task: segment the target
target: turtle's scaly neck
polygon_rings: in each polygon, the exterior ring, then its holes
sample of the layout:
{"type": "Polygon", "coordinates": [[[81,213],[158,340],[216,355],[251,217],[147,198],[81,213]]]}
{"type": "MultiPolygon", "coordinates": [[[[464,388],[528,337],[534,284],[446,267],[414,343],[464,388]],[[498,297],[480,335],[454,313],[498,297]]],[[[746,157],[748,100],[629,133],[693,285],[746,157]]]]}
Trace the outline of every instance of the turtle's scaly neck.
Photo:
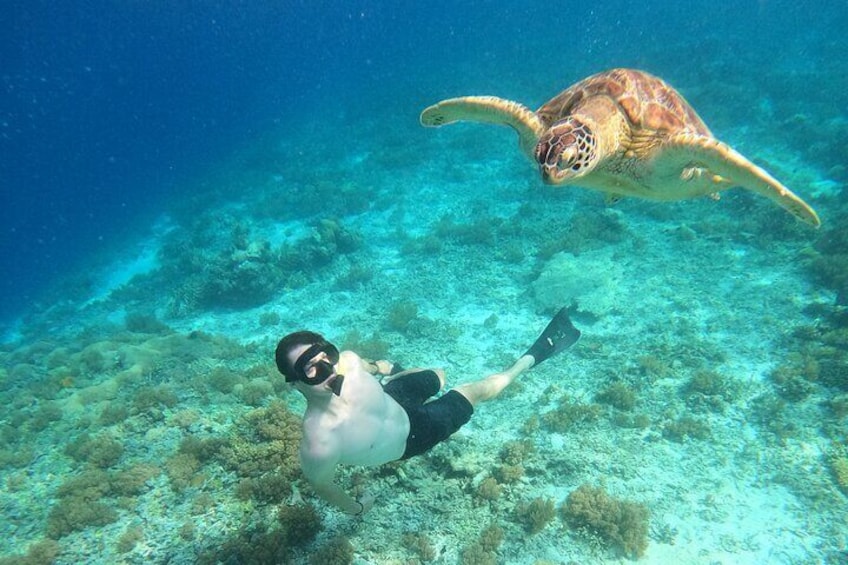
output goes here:
{"type": "Polygon", "coordinates": [[[596,153],[597,155],[596,166],[602,163],[607,159],[617,154],[622,146],[627,146],[622,144],[630,135],[630,129],[625,116],[613,100],[605,96],[594,96],[575,108],[571,115],[585,123],[595,136],[597,141],[596,153]]]}

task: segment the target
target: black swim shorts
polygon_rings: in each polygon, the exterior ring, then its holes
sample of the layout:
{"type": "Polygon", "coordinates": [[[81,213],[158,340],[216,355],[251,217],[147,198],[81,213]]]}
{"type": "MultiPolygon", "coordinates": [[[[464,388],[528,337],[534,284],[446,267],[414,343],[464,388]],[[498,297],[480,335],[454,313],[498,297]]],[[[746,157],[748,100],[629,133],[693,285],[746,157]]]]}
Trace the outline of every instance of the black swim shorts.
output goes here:
{"type": "Polygon", "coordinates": [[[473,413],[473,406],[464,396],[453,390],[430,402],[425,402],[440,391],[441,384],[436,373],[430,369],[405,374],[392,380],[384,386],[385,392],[401,405],[407,413],[410,421],[410,432],[407,440],[406,449],[401,460],[424,453],[440,442],[445,440],[470,420],[473,413]]]}

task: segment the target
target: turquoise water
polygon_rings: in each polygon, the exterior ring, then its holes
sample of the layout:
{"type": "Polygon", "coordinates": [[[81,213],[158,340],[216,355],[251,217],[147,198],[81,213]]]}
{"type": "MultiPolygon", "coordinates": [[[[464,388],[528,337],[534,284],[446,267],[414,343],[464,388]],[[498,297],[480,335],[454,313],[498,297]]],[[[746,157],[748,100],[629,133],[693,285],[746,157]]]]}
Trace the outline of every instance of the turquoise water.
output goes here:
{"type": "Polygon", "coordinates": [[[848,312],[846,43],[839,33],[848,18],[846,3],[746,2],[695,8],[655,3],[524,7],[512,2],[426,3],[404,8],[365,3],[173,6],[90,2],[70,5],[11,3],[5,26],[1,151],[3,292],[0,358],[0,561],[11,563],[544,563],[844,563],[848,557],[848,312]],[[508,129],[468,123],[427,130],[417,123],[422,109],[447,97],[489,93],[536,107],[587,75],[614,67],[637,67],[664,78],[682,93],[716,135],[779,179],[818,211],[823,226],[813,230],[759,195],[735,188],[711,198],[669,202],[625,199],[609,207],[595,190],[545,186],[508,129]],[[275,373],[271,352],[282,334],[308,327],[365,356],[446,369],[449,387],[505,368],[527,348],[559,305],[568,305],[584,337],[568,352],[523,375],[501,398],[480,406],[468,426],[425,456],[379,468],[344,468],[337,479],[350,492],[374,493],[378,503],[363,519],[351,518],[321,503],[298,473],[296,450],[303,400],[275,373]],[[599,513],[625,508],[622,536],[577,514],[574,500],[588,492],[599,513]]]}

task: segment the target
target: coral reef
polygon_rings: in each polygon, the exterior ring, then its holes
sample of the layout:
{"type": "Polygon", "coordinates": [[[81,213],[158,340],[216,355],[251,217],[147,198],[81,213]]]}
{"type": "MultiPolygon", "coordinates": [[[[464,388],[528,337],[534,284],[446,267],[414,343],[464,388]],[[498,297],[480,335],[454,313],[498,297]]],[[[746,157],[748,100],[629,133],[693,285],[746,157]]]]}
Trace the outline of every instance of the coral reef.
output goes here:
{"type": "Polygon", "coordinates": [[[291,484],[300,474],[300,468],[298,451],[301,434],[300,418],[291,412],[283,402],[275,399],[267,407],[259,408],[248,413],[234,426],[233,432],[212,450],[211,456],[226,468],[236,473],[241,480],[240,495],[269,502],[277,502],[288,496],[291,484]]]}
{"type": "Polygon", "coordinates": [[[564,520],[573,528],[586,528],[599,535],[627,555],[633,557],[639,557],[645,552],[648,542],[649,513],[645,506],[634,502],[618,500],[609,496],[603,488],[584,484],[569,494],[561,509],[564,520]]]}
{"type": "Polygon", "coordinates": [[[592,423],[598,420],[603,412],[603,408],[597,404],[585,404],[572,401],[568,396],[563,396],[560,400],[559,405],[554,409],[542,414],[541,420],[546,429],[554,432],[563,433],[573,430],[575,426],[592,423]]]}
{"type": "Polygon", "coordinates": [[[401,333],[405,333],[409,330],[410,326],[418,317],[418,306],[412,300],[405,300],[392,303],[387,312],[386,325],[387,329],[401,333]]]}
{"type": "Polygon", "coordinates": [[[361,246],[361,235],[344,227],[338,220],[326,218],[318,221],[310,235],[274,248],[268,240],[253,237],[246,225],[224,218],[207,218],[209,225],[197,222],[187,229],[175,230],[160,251],[161,268],[151,276],[149,285],[166,284],[175,289],[171,295],[170,313],[177,316],[187,315],[199,309],[220,308],[240,309],[263,304],[286,286],[299,286],[307,282],[316,271],[331,264],[335,257],[353,252],[361,246]]]}
{"type": "Polygon", "coordinates": [[[220,545],[211,550],[204,551],[199,554],[196,561],[198,565],[216,565],[222,563],[236,563],[250,565],[260,565],[276,563],[289,563],[291,549],[289,545],[286,532],[280,528],[268,529],[262,525],[254,528],[245,528],[239,531],[234,535],[223,540],[220,545]]]}
{"type": "Polygon", "coordinates": [[[405,532],[401,541],[403,546],[413,552],[421,562],[427,562],[435,560],[437,556],[437,552],[430,538],[426,533],[420,532],[405,532]]]}
{"type": "Polygon", "coordinates": [[[460,561],[460,565],[496,565],[498,561],[497,551],[504,539],[504,530],[493,522],[484,528],[476,541],[462,550],[460,561]]]}
{"type": "Polygon", "coordinates": [[[481,481],[476,490],[477,497],[483,501],[492,502],[498,500],[502,492],[503,488],[494,477],[488,477],[481,481]]]}
{"type": "Polygon", "coordinates": [[[681,442],[688,438],[703,440],[710,437],[710,431],[708,425],[703,421],[690,416],[685,415],[668,422],[663,426],[663,436],[677,442],[681,442]]]}
{"type": "Polygon", "coordinates": [[[353,330],[346,333],[341,343],[343,349],[349,349],[357,352],[365,358],[374,360],[387,359],[389,352],[390,344],[382,339],[373,334],[369,337],[365,337],[358,330],[353,330]]]}
{"type": "Polygon", "coordinates": [[[348,565],[354,562],[355,551],[351,542],[345,536],[337,536],[328,543],[320,548],[310,556],[309,561],[310,565],[348,565]]]}
{"type": "Polygon", "coordinates": [[[723,412],[738,394],[738,386],[730,379],[717,372],[708,370],[697,370],[682,387],[681,392],[689,408],[694,411],[702,412],[706,411],[723,412]]]}
{"type": "Polygon", "coordinates": [[[302,504],[300,505],[285,505],[281,506],[277,514],[277,520],[287,534],[287,539],[289,543],[296,546],[301,545],[305,545],[313,541],[316,537],[323,529],[323,524],[321,516],[312,504],[302,504]]]}
{"type": "Polygon", "coordinates": [[[531,535],[535,535],[544,529],[556,516],[555,506],[553,500],[540,497],[528,502],[519,503],[516,507],[515,511],[519,522],[523,525],[525,530],[531,535]]]}
{"type": "Polygon", "coordinates": [[[25,555],[16,555],[4,557],[0,557],[0,565],[52,565],[55,561],[61,550],[59,543],[51,539],[46,539],[30,545],[25,555]]]}
{"type": "Polygon", "coordinates": [[[142,527],[138,525],[134,525],[127,528],[118,539],[116,546],[116,551],[121,554],[130,552],[138,543],[144,539],[144,531],[142,527]]]}
{"type": "Polygon", "coordinates": [[[594,398],[596,402],[609,405],[620,410],[628,411],[633,409],[636,403],[636,393],[630,386],[623,382],[617,381],[609,385],[597,393],[594,398]]]}
{"type": "Polygon", "coordinates": [[[835,454],[830,459],[830,466],[835,480],[840,489],[848,496],[848,457],[844,454],[835,454]]]}
{"type": "Polygon", "coordinates": [[[807,255],[807,263],[814,280],[837,293],[837,303],[841,300],[848,300],[848,217],[841,216],[833,218],[828,229],[823,230],[814,246],[815,252],[807,255]]]}
{"type": "Polygon", "coordinates": [[[111,483],[107,474],[103,471],[89,471],[82,474],[68,479],[59,487],[57,494],[59,501],[51,508],[47,520],[46,533],[50,538],[57,539],[75,531],[79,531],[92,526],[103,526],[118,520],[118,512],[103,500],[111,494],[111,483]]]}

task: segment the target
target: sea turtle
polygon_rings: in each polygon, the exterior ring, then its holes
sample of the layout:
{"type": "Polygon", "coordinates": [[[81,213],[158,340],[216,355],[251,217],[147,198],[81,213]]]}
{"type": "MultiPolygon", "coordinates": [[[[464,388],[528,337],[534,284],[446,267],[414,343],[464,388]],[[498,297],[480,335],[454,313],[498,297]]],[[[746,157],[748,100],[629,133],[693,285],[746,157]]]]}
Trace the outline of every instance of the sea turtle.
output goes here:
{"type": "Polygon", "coordinates": [[[491,96],[470,96],[445,100],[425,109],[419,117],[423,126],[437,127],[458,121],[471,121],[507,125],[518,132],[522,151],[538,164],[543,180],[550,185],[575,184],[604,192],[612,202],[628,195],[662,202],[710,195],[716,198],[719,190],[740,186],[765,196],[802,220],[816,227],[820,225],[819,217],[813,209],[776,179],[726,144],[716,139],[698,115],[678,92],[664,81],[643,71],[619,68],[593,75],[573,85],[543,105],[535,112],[519,103],[491,96]]]}

